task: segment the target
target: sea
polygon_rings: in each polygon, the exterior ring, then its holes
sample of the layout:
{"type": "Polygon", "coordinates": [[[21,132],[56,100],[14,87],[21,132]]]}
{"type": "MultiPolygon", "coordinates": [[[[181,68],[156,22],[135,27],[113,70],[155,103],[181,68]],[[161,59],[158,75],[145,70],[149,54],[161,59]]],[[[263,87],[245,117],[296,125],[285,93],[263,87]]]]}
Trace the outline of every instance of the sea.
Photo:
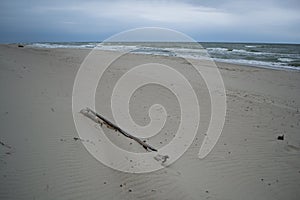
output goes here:
{"type": "Polygon", "coordinates": [[[31,43],[26,45],[39,48],[64,48],[95,49],[128,52],[139,54],[144,54],[181,57],[185,58],[204,59],[208,56],[215,61],[259,67],[269,68],[283,70],[300,70],[300,44],[278,44],[256,43],[227,43],[205,42],[194,43],[184,42],[104,42],[104,43],[98,42],[42,42],[38,43],[31,43]]]}

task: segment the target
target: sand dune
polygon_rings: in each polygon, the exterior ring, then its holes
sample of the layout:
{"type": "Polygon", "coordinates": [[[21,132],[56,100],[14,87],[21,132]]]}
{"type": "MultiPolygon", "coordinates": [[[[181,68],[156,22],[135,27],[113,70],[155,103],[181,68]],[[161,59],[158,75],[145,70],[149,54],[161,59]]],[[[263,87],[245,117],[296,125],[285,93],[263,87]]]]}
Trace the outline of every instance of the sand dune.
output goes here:
{"type": "MultiPolygon", "coordinates": [[[[227,97],[227,116],[221,137],[211,153],[204,159],[200,160],[197,155],[208,125],[210,101],[205,98],[208,94],[203,81],[193,72],[188,63],[178,58],[144,55],[126,55],[121,62],[115,62],[110,70],[106,72],[111,82],[104,79],[100,81],[96,94],[97,110],[111,119],[112,115],[108,104],[113,82],[126,72],[128,66],[139,64],[141,58],[150,62],[155,60],[174,67],[186,76],[196,90],[202,108],[201,113],[200,128],[193,143],[184,155],[172,165],[155,172],[143,174],[133,174],[120,172],[107,167],[92,157],[79,140],[74,140],[77,135],[72,114],[72,90],[76,73],[89,50],[69,49],[47,49],[19,48],[14,45],[0,45],[0,87],[1,91],[0,116],[0,199],[223,199],[298,199],[300,195],[300,131],[300,73],[295,71],[282,71],[220,63],[218,65],[224,81],[227,97]],[[284,135],[284,140],[277,140],[278,135],[284,135]]],[[[147,110],[157,100],[168,109],[168,102],[175,96],[169,91],[159,87],[154,91],[146,87],[136,93],[132,105],[137,123],[144,125],[148,123],[147,110]]],[[[180,110],[172,109],[169,114],[168,119],[160,135],[146,141],[159,148],[169,143],[178,125],[180,110]]],[[[117,145],[127,150],[138,152],[144,150],[139,145],[116,134],[112,130],[104,129],[107,136],[117,145]]],[[[103,52],[103,54],[110,55],[115,52],[103,52]]]]}

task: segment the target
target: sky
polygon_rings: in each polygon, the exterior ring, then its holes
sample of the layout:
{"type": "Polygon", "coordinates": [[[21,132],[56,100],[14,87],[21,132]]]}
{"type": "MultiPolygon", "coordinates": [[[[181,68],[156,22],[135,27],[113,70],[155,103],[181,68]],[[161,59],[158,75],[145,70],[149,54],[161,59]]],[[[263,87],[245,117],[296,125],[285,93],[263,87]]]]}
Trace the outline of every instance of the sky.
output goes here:
{"type": "Polygon", "coordinates": [[[122,31],[135,28],[148,27],[160,27],[173,29],[185,33],[197,41],[208,42],[265,42],[288,43],[300,43],[300,0],[262,0],[258,1],[250,0],[184,0],[180,1],[172,0],[157,1],[111,0],[96,1],[94,0],[53,0],[49,1],[37,0],[0,0],[0,43],[35,42],[59,42],[82,41],[102,41],[109,37],[122,31]]]}

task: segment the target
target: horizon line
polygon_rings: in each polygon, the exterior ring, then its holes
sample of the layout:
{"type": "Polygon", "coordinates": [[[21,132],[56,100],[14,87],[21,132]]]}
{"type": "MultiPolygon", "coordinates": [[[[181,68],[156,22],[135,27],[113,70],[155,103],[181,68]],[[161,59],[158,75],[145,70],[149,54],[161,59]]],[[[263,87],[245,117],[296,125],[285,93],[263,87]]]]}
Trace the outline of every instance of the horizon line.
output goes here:
{"type": "MultiPolygon", "coordinates": [[[[258,41],[195,41],[198,43],[218,43],[245,44],[285,44],[290,45],[288,44],[295,45],[299,45],[300,43],[300,42],[270,42],[264,41],[266,42],[258,41]]],[[[43,43],[102,43],[106,41],[36,41],[34,42],[16,42],[0,43],[1,44],[24,44],[43,43]]],[[[194,42],[178,41],[112,41],[110,42],[106,42],[107,43],[165,43],[192,43],[194,42]]]]}

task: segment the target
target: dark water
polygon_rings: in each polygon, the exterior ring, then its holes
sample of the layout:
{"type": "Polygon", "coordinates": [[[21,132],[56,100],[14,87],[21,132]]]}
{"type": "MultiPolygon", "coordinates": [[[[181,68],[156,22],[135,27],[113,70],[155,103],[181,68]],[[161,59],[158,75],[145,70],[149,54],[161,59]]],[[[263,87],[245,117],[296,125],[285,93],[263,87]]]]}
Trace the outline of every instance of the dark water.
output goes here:
{"type": "Polygon", "coordinates": [[[104,43],[100,44],[96,42],[74,42],[72,43],[34,43],[29,46],[44,48],[94,48],[106,50],[121,51],[129,51],[134,53],[170,56],[175,56],[188,58],[203,59],[208,55],[212,58],[217,61],[255,66],[267,67],[281,69],[289,69],[300,70],[300,44],[276,44],[254,43],[183,43],[179,42],[167,43],[163,42],[131,43],[104,43]]]}
{"type": "Polygon", "coordinates": [[[295,68],[300,67],[300,45],[284,44],[241,44],[237,43],[233,44],[229,43],[203,43],[202,45],[207,49],[209,53],[213,58],[217,58],[222,61],[229,62],[254,65],[263,65],[277,67],[290,67],[295,68]]]}

